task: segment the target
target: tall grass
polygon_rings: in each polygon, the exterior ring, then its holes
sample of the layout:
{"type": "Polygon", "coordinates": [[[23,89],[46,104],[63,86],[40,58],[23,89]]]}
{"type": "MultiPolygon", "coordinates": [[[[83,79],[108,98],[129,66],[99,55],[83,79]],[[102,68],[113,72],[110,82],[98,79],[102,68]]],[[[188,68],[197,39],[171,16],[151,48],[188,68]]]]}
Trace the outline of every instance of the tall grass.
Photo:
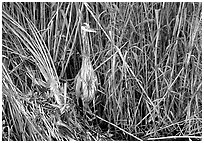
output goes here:
{"type": "Polygon", "coordinates": [[[9,3],[3,2],[2,7],[2,48],[3,74],[2,85],[3,93],[2,140],[150,140],[163,139],[172,140],[180,137],[187,139],[199,139],[202,134],[202,78],[201,74],[202,58],[201,42],[202,22],[201,15],[202,7],[201,3],[121,3],[106,3],[102,2],[92,3],[63,3],[59,2],[47,3],[9,3]],[[80,69],[81,61],[81,45],[80,25],[84,22],[89,23],[91,28],[95,28],[97,32],[90,35],[90,58],[99,81],[98,91],[96,95],[96,112],[92,113],[96,118],[92,123],[86,118],[82,119],[77,111],[77,106],[75,102],[74,79],[80,69]]]}

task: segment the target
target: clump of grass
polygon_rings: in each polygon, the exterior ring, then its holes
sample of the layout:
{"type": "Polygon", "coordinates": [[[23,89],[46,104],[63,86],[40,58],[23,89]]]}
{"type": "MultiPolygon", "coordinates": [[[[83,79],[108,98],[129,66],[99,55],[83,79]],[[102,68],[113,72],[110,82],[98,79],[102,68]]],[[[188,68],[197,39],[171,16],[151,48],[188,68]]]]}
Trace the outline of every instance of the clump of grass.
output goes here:
{"type": "Polygon", "coordinates": [[[202,78],[201,74],[202,68],[201,31],[201,15],[202,7],[200,3],[97,3],[2,3],[2,48],[3,60],[2,98],[3,104],[2,125],[3,129],[2,140],[161,140],[165,139],[170,140],[177,138],[200,139],[202,132],[202,78]],[[99,84],[95,103],[96,113],[89,113],[97,118],[90,123],[86,118],[82,119],[78,113],[75,102],[74,79],[80,69],[81,61],[81,42],[80,25],[83,21],[89,24],[98,31],[91,35],[90,42],[90,59],[97,75],[99,84]]]}

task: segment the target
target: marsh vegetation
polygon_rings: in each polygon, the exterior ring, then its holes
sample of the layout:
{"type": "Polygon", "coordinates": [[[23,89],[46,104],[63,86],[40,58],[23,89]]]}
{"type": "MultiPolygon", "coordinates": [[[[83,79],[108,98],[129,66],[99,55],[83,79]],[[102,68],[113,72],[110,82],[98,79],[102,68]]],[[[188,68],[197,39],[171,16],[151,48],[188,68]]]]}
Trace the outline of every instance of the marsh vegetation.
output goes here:
{"type": "Polygon", "coordinates": [[[187,140],[201,140],[202,132],[202,27],[201,15],[202,9],[202,3],[168,3],[164,2],[158,3],[107,3],[103,2],[83,3],[64,3],[60,2],[32,3],[21,3],[3,2],[2,7],[2,121],[2,140],[11,140],[15,141],[28,140],[34,141],[39,140],[172,140],[176,139],[187,140]],[[82,65],[82,47],[81,25],[84,21],[97,32],[89,33],[90,59],[94,71],[98,78],[98,82],[94,105],[90,103],[91,110],[82,116],[76,100],[75,87],[75,78],[82,65]]]}

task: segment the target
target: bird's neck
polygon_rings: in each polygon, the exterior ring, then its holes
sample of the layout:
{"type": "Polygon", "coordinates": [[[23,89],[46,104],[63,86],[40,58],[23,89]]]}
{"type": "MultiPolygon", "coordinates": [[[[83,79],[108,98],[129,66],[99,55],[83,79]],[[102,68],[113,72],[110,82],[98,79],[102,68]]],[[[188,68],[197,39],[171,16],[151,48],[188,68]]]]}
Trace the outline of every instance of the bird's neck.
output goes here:
{"type": "Polygon", "coordinates": [[[90,47],[89,42],[88,35],[85,31],[82,35],[83,46],[82,51],[82,56],[86,56],[90,57],[90,47]]]}

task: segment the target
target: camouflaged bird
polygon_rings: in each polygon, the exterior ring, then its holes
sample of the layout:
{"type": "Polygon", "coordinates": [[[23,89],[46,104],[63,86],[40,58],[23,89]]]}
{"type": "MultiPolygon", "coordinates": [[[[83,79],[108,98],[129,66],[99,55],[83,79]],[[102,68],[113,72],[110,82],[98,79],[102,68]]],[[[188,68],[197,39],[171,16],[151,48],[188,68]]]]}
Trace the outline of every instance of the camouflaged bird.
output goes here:
{"type": "Polygon", "coordinates": [[[87,32],[95,32],[94,30],[90,29],[90,26],[86,23],[85,23],[81,26],[82,42],[83,45],[82,50],[82,65],[80,70],[77,75],[75,79],[75,90],[77,98],[78,103],[81,107],[80,103],[84,107],[81,109],[89,109],[89,106],[88,106],[91,101],[94,101],[95,97],[95,93],[97,89],[97,77],[95,73],[92,65],[90,59],[90,50],[87,32]]]}

